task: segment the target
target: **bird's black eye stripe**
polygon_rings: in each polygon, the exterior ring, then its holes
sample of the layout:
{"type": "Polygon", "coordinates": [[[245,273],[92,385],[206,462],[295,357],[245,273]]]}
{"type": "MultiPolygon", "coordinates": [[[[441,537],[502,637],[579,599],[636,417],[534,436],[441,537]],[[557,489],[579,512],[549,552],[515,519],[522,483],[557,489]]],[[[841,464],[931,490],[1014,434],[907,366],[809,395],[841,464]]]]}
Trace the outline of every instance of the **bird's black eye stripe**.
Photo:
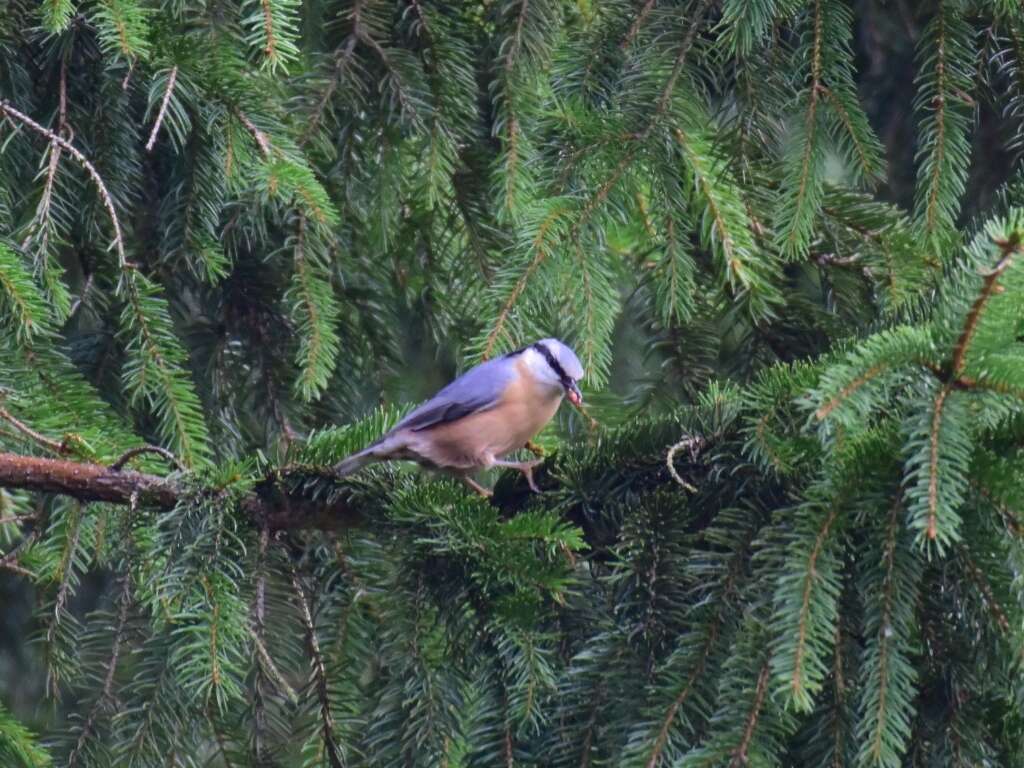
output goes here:
{"type": "Polygon", "coordinates": [[[565,371],[546,345],[538,342],[532,347],[542,354],[548,364],[560,379],[562,384],[567,387],[572,384],[572,379],[567,375],[565,371]]]}

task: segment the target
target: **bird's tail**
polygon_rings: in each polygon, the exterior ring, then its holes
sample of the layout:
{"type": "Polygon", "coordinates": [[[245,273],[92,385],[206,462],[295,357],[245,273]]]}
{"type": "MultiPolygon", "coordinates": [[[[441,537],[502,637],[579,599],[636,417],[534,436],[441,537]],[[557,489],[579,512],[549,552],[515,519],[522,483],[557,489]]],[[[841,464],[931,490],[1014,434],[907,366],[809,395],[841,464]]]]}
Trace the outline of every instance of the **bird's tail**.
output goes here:
{"type": "Polygon", "coordinates": [[[367,465],[376,461],[381,460],[375,454],[376,450],[376,446],[371,446],[344,459],[334,466],[334,474],[341,479],[358,471],[367,465]]]}
{"type": "Polygon", "coordinates": [[[379,438],[362,450],[347,457],[334,466],[334,474],[340,478],[350,475],[360,470],[364,467],[374,462],[385,461],[392,457],[392,452],[396,445],[395,437],[389,433],[379,438]]]}

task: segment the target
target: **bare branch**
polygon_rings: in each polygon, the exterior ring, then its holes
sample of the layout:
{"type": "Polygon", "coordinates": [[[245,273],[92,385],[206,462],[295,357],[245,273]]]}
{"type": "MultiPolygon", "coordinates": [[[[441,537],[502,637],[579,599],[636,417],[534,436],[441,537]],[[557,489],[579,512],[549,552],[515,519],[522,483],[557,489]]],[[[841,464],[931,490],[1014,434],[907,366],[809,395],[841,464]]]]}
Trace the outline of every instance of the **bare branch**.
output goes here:
{"type": "Polygon", "coordinates": [[[237,110],[238,117],[253,136],[257,144],[264,159],[268,159],[271,153],[271,144],[267,134],[257,127],[246,114],[237,110]]]}
{"type": "Polygon", "coordinates": [[[169,508],[176,503],[179,491],[163,477],[130,471],[114,470],[97,464],[23,456],[9,453],[0,453],[0,486],[68,495],[84,501],[102,501],[127,504],[134,492],[142,499],[169,508]]]}
{"type": "Polygon", "coordinates": [[[174,66],[171,70],[158,114],[145,147],[147,151],[151,151],[154,145],[166,113],[171,95],[176,82],[178,67],[174,66]]]}
{"type": "Polygon", "coordinates": [[[186,468],[174,454],[168,450],[161,447],[147,444],[128,450],[111,465],[109,469],[117,471],[121,470],[127,462],[136,456],[148,453],[156,453],[164,458],[180,471],[185,471],[186,468]]]}
{"type": "Polygon", "coordinates": [[[13,415],[0,405],[0,418],[9,423],[19,432],[36,442],[46,449],[58,454],[65,454],[69,452],[68,446],[64,442],[51,439],[33,429],[13,416],[13,415]]]}
{"type": "MultiPolygon", "coordinates": [[[[25,456],[0,452],[0,488],[15,488],[38,492],[62,494],[84,501],[97,501],[129,505],[135,497],[140,502],[164,509],[171,509],[187,491],[178,479],[123,469],[115,469],[94,463],[25,456]]],[[[285,493],[278,486],[278,477],[293,474],[315,475],[315,470],[307,466],[278,471],[258,484],[256,489],[242,499],[241,508],[254,523],[272,530],[312,528],[330,530],[361,524],[363,514],[344,498],[328,502],[303,496],[300,492],[285,493]]],[[[217,493],[219,489],[209,488],[208,493],[217,493]]]]}
{"type": "Polygon", "coordinates": [[[704,439],[698,435],[694,437],[685,437],[671,446],[666,456],[666,465],[670,475],[678,484],[691,493],[697,493],[698,489],[680,476],[674,466],[674,458],[677,452],[685,447],[690,450],[691,458],[695,458],[697,453],[702,449],[705,443],[704,439]]]}
{"type": "Polygon", "coordinates": [[[6,559],[0,562],[0,568],[4,569],[25,577],[32,579],[36,579],[36,574],[29,570],[13,562],[7,562],[6,559]]]}

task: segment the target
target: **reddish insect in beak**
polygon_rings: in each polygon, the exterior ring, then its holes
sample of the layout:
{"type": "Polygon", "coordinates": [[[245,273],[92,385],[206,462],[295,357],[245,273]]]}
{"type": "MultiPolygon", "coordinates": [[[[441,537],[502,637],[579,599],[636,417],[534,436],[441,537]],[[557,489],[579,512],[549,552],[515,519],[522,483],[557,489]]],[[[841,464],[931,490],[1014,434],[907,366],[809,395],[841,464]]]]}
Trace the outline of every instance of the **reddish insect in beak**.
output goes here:
{"type": "Polygon", "coordinates": [[[566,395],[571,404],[578,408],[582,406],[583,399],[582,394],[575,382],[571,382],[566,388],[566,395]]]}

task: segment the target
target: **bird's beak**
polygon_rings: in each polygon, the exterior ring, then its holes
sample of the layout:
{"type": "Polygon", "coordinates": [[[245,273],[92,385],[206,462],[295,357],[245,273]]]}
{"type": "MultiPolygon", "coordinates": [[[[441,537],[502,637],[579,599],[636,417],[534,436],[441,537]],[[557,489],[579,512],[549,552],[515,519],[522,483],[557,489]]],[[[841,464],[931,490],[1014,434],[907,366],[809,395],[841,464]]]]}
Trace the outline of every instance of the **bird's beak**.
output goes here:
{"type": "Polygon", "coordinates": [[[582,406],[583,400],[582,394],[576,382],[572,381],[566,388],[566,394],[569,401],[572,405],[578,408],[582,406]]]}

